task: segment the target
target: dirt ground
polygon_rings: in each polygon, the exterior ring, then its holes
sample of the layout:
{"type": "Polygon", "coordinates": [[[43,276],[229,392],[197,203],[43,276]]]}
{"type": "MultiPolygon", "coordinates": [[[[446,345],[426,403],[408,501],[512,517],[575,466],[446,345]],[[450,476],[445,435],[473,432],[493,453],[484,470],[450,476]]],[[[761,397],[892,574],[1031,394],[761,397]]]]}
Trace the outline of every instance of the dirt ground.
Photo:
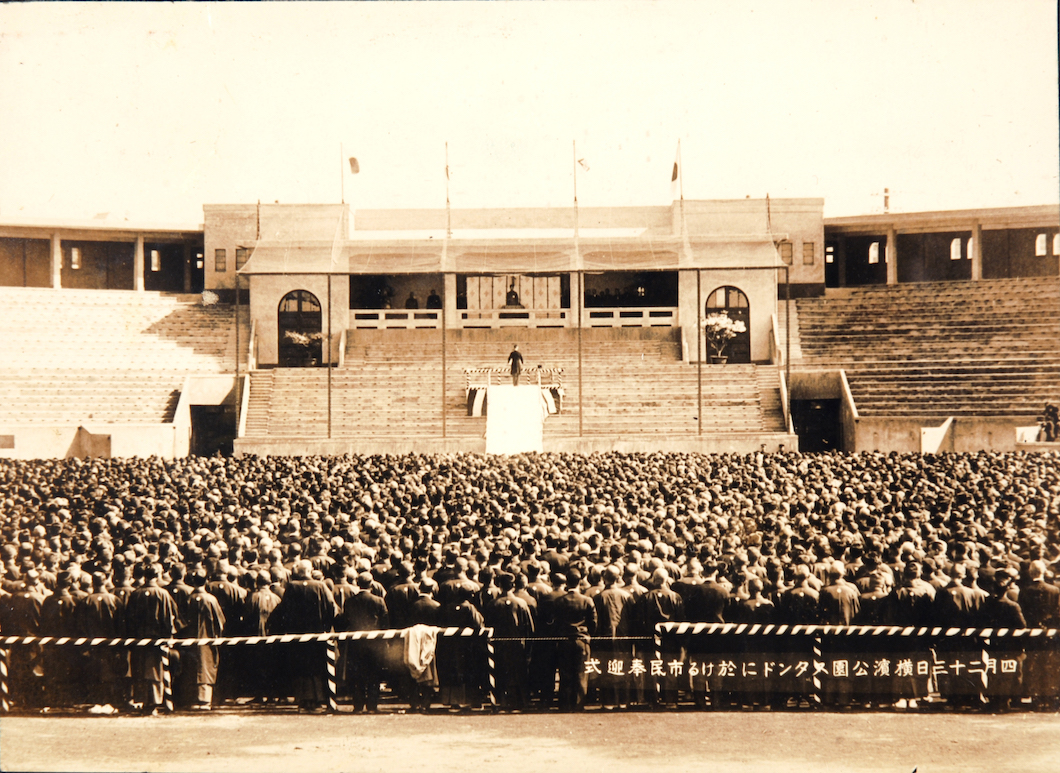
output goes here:
{"type": "Polygon", "coordinates": [[[619,773],[650,770],[785,773],[836,771],[940,772],[1005,771],[1056,773],[1060,770],[1060,715],[1027,713],[987,715],[856,713],[607,713],[592,711],[581,714],[499,715],[308,715],[238,712],[152,717],[96,717],[82,716],[6,717],[0,720],[0,768],[5,771],[202,771],[264,773],[352,771],[400,771],[501,770],[510,773],[553,770],[619,773]]]}

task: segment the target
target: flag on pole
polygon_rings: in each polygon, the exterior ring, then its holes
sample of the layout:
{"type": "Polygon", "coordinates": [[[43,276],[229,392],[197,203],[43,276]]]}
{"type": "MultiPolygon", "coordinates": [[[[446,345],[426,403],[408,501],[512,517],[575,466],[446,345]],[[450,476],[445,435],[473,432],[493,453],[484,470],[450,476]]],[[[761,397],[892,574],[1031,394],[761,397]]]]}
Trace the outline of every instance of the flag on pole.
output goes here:
{"type": "Polygon", "coordinates": [[[672,169],[671,180],[671,200],[679,199],[683,200],[683,182],[681,178],[681,155],[680,140],[679,140],[676,154],[672,169]]]}
{"type": "Polygon", "coordinates": [[[349,160],[350,169],[352,174],[359,174],[359,166],[358,161],[356,157],[350,157],[349,160]]]}

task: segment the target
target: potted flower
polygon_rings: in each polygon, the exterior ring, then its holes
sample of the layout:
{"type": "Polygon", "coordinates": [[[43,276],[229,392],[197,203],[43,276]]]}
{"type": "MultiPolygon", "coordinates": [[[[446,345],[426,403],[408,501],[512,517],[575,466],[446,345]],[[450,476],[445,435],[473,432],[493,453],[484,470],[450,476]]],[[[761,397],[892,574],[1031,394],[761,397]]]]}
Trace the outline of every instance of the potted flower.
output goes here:
{"type": "Polygon", "coordinates": [[[324,334],[319,332],[315,333],[305,333],[289,330],[284,333],[285,341],[294,355],[293,359],[297,360],[301,367],[311,367],[320,364],[321,352],[320,344],[324,339],[324,334]]]}
{"type": "Polygon", "coordinates": [[[725,350],[730,341],[739,334],[746,332],[746,325],[741,321],[730,318],[726,311],[710,313],[703,321],[704,333],[707,341],[708,355],[714,363],[725,364],[727,360],[725,350]]]}

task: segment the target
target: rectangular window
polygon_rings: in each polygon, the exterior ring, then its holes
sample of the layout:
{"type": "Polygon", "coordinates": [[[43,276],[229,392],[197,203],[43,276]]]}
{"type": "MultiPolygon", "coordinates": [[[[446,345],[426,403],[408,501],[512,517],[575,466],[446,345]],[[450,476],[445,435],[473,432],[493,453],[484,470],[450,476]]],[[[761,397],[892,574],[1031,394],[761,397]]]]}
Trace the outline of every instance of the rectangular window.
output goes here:
{"type": "Polygon", "coordinates": [[[868,260],[869,264],[879,264],[879,242],[874,242],[869,245],[868,260]]]}
{"type": "Polygon", "coordinates": [[[791,265],[793,260],[793,246],[791,242],[784,241],[779,244],[779,250],[780,256],[783,262],[788,265],[791,265]]]}
{"type": "Polygon", "coordinates": [[[835,259],[834,250],[835,248],[832,246],[826,246],[826,264],[833,264],[835,259]]]}
{"type": "Polygon", "coordinates": [[[72,247],[70,255],[70,264],[72,269],[81,269],[81,251],[79,247],[72,247]]]}
{"type": "Polygon", "coordinates": [[[202,253],[196,253],[196,269],[203,269],[204,265],[204,257],[202,253]]]}
{"type": "Polygon", "coordinates": [[[1052,254],[1055,256],[1060,256],[1060,233],[1056,233],[1058,234],[1054,234],[1052,242],[1052,254]]]}
{"type": "Polygon", "coordinates": [[[215,272],[226,272],[227,269],[226,264],[226,249],[215,249],[215,272]]]}
{"type": "Polygon", "coordinates": [[[236,270],[243,268],[243,267],[249,259],[252,250],[249,248],[237,247],[235,252],[236,264],[236,270]]]}
{"type": "Polygon", "coordinates": [[[161,258],[159,250],[150,250],[150,264],[152,272],[157,272],[161,270],[161,258]]]}
{"type": "Polygon", "coordinates": [[[815,257],[815,242],[803,242],[803,265],[813,265],[815,257]]]}

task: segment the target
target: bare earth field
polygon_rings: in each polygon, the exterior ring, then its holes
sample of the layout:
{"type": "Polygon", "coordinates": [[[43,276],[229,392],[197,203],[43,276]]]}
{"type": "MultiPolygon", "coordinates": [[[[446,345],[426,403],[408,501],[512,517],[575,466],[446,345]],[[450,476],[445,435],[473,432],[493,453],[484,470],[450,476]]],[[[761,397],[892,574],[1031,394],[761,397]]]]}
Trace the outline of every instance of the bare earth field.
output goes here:
{"type": "Polygon", "coordinates": [[[1010,771],[1052,773],[1060,772],[1060,715],[1028,713],[989,715],[854,713],[604,713],[593,711],[576,715],[307,715],[241,712],[155,717],[9,717],[0,719],[0,767],[5,771],[203,771],[265,773],[351,771],[397,771],[502,770],[508,773],[554,770],[619,773],[644,770],[785,772],[878,771],[937,773],[944,771],[1010,771]]]}

